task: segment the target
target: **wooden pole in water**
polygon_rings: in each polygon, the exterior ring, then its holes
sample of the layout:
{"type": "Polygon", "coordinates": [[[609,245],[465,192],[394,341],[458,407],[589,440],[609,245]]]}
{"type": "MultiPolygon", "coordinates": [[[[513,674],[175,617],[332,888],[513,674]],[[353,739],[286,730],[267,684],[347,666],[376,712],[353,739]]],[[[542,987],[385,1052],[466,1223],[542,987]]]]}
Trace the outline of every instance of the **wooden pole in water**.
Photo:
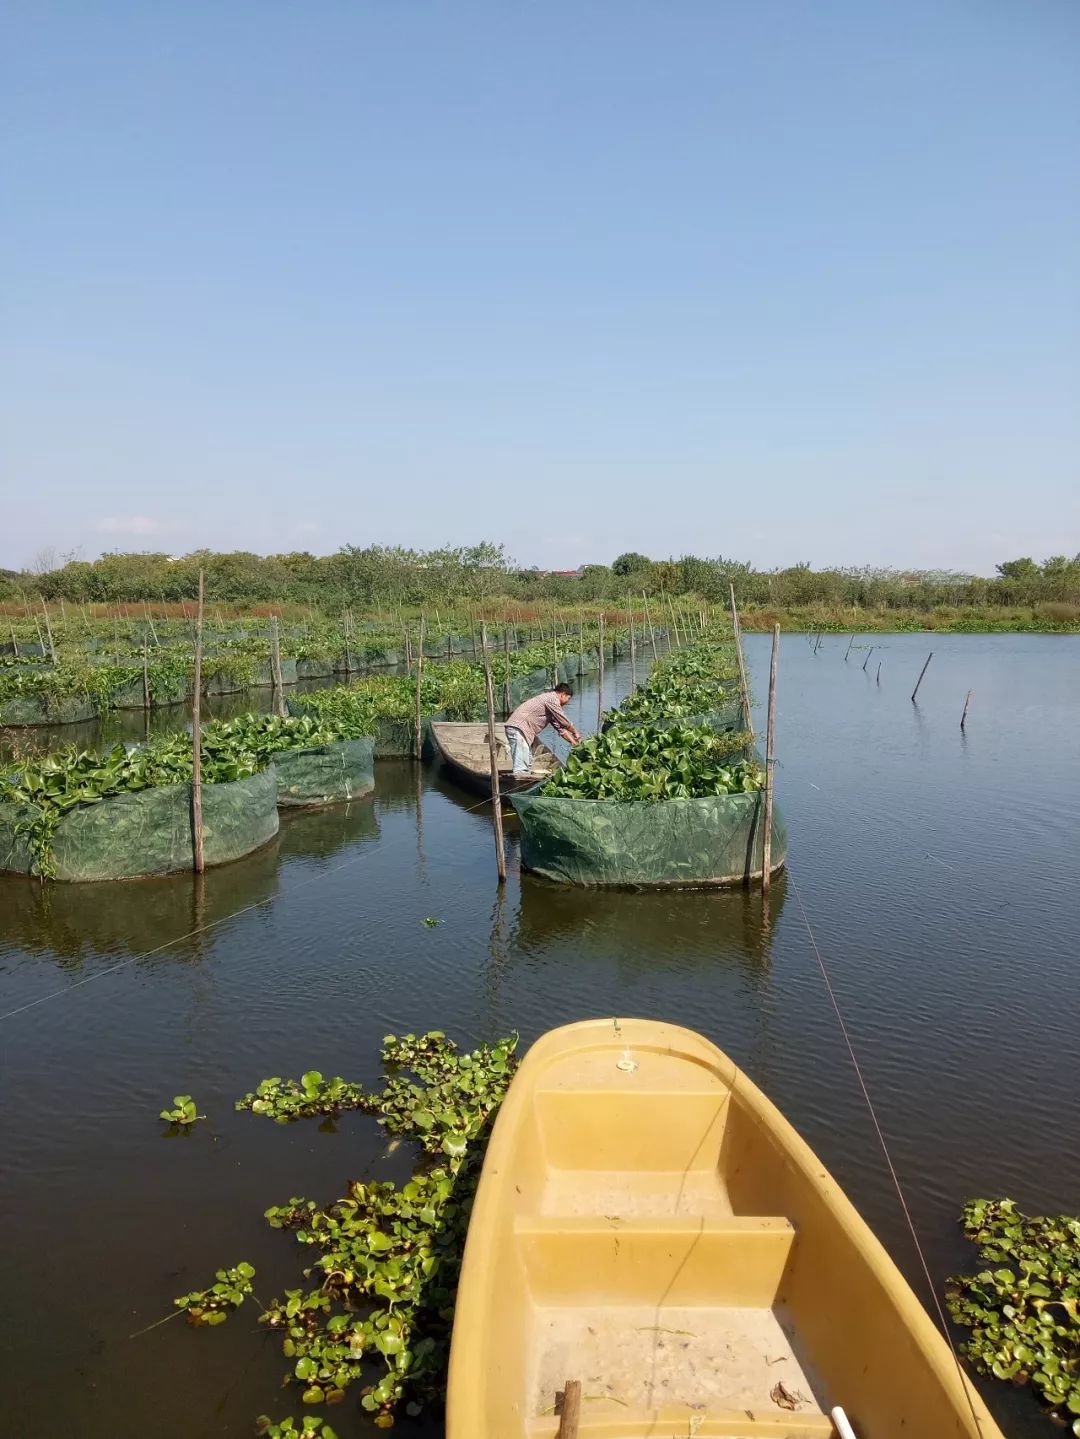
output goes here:
{"type": "Polygon", "coordinates": [[[916,684],[915,688],[912,693],[911,699],[914,704],[917,693],[930,662],[933,656],[933,651],[931,651],[928,656],[926,661],[923,666],[916,684]]]}
{"type": "Polygon", "coordinates": [[[775,716],[777,677],[780,636],[780,624],[774,624],[770,669],[766,745],[762,888],[765,895],[769,892],[771,881],[774,772],[775,716]]]}
{"type": "Polygon", "coordinates": [[[148,668],[148,643],[144,637],[142,649],[143,689],[144,710],[149,711],[150,707],[150,688],[148,668]]]}
{"type": "Polygon", "coordinates": [[[844,661],[847,662],[854,640],[854,632],[850,637],[848,646],[844,656],[844,661]]]}
{"type": "Polygon", "coordinates": [[[597,732],[601,729],[603,713],[604,667],[604,619],[602,614],[599,618],[598,647],[598,686],[597,709],[597,732]]]}
{"type": "Polygon", "coordinates": [[[628,603],[630,618],[629,632],[630,642],[630,651],[631,673],[632,690],[636,690],[637,685],[636,672],[636,647],[634,629],[634,614],[628,603]]]}
{"type": "Polygon", "coordinates": [[[753,740],[754,735],[745,660],[741,638],[741,627],[738,614],[734,587],[731,583],[730,588],[732,623],[736,647],[744,709],[744,714],[748,730],[753,740]]]}
{"type": "Polygon", "coordinates": [[[14,657],[19,659],[19,650],[18,641],[14,629],[13,622],[9,622],[9,628],[10,632],[14,657]]]}
{"type": "Polygon", "coordinates": [[[559,664],[557,632],[555,607],[553,604],[552,611],[552,639],[553,661],[553,684],[557,683],[559,678],[558,670],[559,664]]]}
{"type": "Polygon", "coordinates": [[[556,1395],[556,1408],[560,1419],[556,1439],[578,1439],[580,1422],[581,1392],[581,1383],[577,1380],[567,1380],[564,1389],[556,1395]]]}
{"type": "Polygon", "coordinates": [[[961,731],[965,731],[966,718],[972,693],[970,689],[966,695],[960,725],[961,731]]]}
{"type": "Polygon", "coordinates": [[[874,651],[875,646],[871,646],[868,652],[863,664],[862,669],[865,673],[869,659],[874,651]]]}
{"type": "Polygon", "coordinates": [[[47,605],[42,596],[42,603],[48,641],[52,662],[55,665],[57,661],[55,646],[52,633],[50,619],[47,605]]]}
{"type": "Polygon", "coordinates": [[[422,756],[421,692],[424,654],[425,628],[425,617],[422,612],[420,620],[419,640],[418,644],[415,698],[415,733],[414,738],[416,759],[420,760],[422,756]]]}
{"type": "Polygon", "coordinates": [[[577,673],[579,678],[583,675],[584,653],[584,620],[583,616],[579,618],[579,649],[577,673]]]}
{"type": "Polygon", "coordinates": [[[511,704],[512,694],[511,685],[509,627],[504,626],[503,635],[504,666],[503,703],[504,712],[508,717],[511,712],[511,704]]]}
{"type": "Polygon", "coordinates": [[[195,873],[202,874],[205,868],[203,824],[202,819],[201,732],[201,700],[204,594],[204,571],[200,568],[194,656],[194,687],[192,711],[192,740],[193,748],[192,791],[193,865],[195,873]]]}
{"type": "Polygon", "coordinates": [[[879,662],[877,668],[876,679],[876,683],[880,685],[880,680],[881,662],[879,662]]]}
{"type": "Polygon", "coordinates": [[[644,606],[645,618],[648,628],[654,662],[658,662],[658,657],[655,632],[652,622],[648,604],[647,595],[643,589],[642,594],[644,606]]]}
{"type": "Polygon", "coordinates": [[[498,750],[495,727],[495,713],[491,664],[487,638],[486,625],[481,622],[481,631],[487,710],[490,775],[492,792],[493,828],[495,840],[499,884],[505,883],[506,875],[505,847],[503,830],[498,762],[498,750]]]}
{"type": "Polygon", "coordinates": [[[272,616],[270,622],[270,647],[271,675],[273,694],[273,712],[280,717],[285,717],[286,711],[282,680],[279,632],[279,622],[277,616],[272,616]]]}

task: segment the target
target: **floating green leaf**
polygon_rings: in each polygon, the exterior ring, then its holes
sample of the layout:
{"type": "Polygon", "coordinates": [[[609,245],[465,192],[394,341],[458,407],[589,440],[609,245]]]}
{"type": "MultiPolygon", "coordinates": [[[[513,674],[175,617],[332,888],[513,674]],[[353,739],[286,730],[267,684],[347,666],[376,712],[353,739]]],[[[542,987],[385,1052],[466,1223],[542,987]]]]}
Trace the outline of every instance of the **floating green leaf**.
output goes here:
{"type": "Polygon", "coordinates": [[[1072,1424],[1073,1432],[1080,1434],[1080,1423],[1071,1417],[1080,1414],[1080,1219],[1067,1216],[1032,1217],[1023,1215],[1011,1199],[973,1201],[965,1207],[962,1220],[966,1237],[979,1246],[980,1269],[973,1275],[956,1276],[948,1282],[947,1301],[954,1320],[972,1331],[963,1348],[979,1371],[1020,1384],[1029,1382],[1057,1421],[1072,1424]]]}

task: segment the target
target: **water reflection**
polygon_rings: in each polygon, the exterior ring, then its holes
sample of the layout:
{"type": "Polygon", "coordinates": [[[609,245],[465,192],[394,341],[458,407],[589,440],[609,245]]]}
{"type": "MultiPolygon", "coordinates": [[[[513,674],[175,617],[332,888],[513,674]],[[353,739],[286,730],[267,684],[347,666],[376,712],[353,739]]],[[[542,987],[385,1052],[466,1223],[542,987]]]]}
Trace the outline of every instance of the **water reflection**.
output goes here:
{"type": "Polygon", "coordinates": [[[276,896],[286,859],[328,860],[359,841],[376,841],[380,827],[370,795],[350,804],[282,815],[279,835],[269,844],[237,862],[208,870],[204,875],[182,874],[88,884],[44,884],[34,879],[13,875],[0,875],[0,907],[4,914],[4,942],[36,954],[48,954],[66,971],[77,972],[84,959],[104,955],[146,954],[168,944],[174,957],[198,958],[204,932],[276,896]],[[182,943],[171,942],[186,935],[182,943]]]}
{"type": "MultiPolygon", "coordinates": [[[[275,895],[281,871],[277,840],[239,862],[208,871],[203,877],[187,874],[85,884],[44,884],[32,878],[10,875],[0,876],[0,907],[4,912],[4,941],[32,953],[50,955],[64,970],[77,971],[83,960],[97,956],[148,953],[175,938],[221,921],[275,895]]],[[[174,954],[191,957],[191,943],[175,948],[174,954]]]]}
{"type": "Polygon", "coordinates": [[[786,884],[783,874],[773,881],[768,904],[764,906],[760,889],[623,891],[558,886],[526,873],[521,876],[520,904],[511,941],[525,953],[538,954],[569,940],[584,954],[594,953],[653,969],[682,969],[733,959],[755,974],[767,971],[770,961],[771,937],[785,904],[786,884]]]}
{"type": "Polygon", "coordinates": [[[328,859],[357,842],[377,840],[380,832],[372,794],[351,802],[310,811],[298,810],[282,810],[278,844],[282,859],[295,858],[328,859]]]}

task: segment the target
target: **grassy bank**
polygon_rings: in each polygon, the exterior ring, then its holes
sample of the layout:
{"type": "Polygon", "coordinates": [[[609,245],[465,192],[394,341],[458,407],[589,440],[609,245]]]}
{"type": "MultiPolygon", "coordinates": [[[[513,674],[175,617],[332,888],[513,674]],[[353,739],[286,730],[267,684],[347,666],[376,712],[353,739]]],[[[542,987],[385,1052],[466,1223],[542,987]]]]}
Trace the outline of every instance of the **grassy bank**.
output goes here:
{"type": "Polygon", "coordinates": [[[803,632],[870,633],[948,632],[959,633],[1080,633],[1080,606],[1066,603],[1047,603],[1035,606],[1015,607],[986,606],[959,608],[946,607],[920,611],[850,607],[839,608],[819,606],[782,608],[752,607],[739,611],[743,629],[753,631],[769,631],[778,622],[783,631],[803,632]]]}

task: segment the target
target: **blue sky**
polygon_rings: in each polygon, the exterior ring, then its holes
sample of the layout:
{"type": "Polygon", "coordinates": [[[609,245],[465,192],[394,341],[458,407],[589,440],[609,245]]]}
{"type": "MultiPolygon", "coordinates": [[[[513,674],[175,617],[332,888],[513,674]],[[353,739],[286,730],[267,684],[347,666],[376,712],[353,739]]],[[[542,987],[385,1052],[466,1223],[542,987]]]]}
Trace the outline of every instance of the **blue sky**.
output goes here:
{"type": "Polygon", "coordinates": [[[433,545],[496,538],[521,562],[557,567],[610,559],[621,550],[737,556],[760,565],[869,563],[991,570],[999,558],[1080,551],[1080,7],[1075,0],[574,0],[426,3],[410,0],[194,0],[168,5],[13,0],[5,43],[3,177],[0,564],[26,565],[40,549],[334,549],[343,542],[433,545]]]}

